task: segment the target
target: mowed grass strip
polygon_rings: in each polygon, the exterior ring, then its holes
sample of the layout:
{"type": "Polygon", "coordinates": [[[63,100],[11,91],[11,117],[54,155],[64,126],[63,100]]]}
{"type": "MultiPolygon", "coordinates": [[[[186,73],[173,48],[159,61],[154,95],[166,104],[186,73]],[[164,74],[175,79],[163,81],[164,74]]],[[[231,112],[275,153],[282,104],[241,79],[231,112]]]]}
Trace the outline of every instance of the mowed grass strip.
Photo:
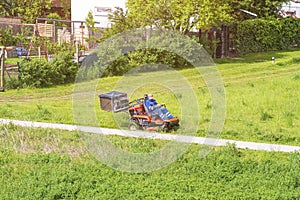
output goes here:
{"type": "MultiPolygon", "coordinates": [[[[300,76],[300,60],[299,56],[300,50],[293,50],[284,52],[272,52],[257,54],[251,54],[239,59],[224,59],[218,60],[216,65],[223,80],[226,92],[226,118],[224,128],[220,136],[220,138],[296,145],[300,145],[300,138],[298,130],[300,126],[299,94],[300,76]],[[275,63],[270,62],[273,55],[276,59],[275,63]]],[[[74,123],[72,94],[73,96],[74,85],[69,85],[43,89],[28,89],[10,90],[0,94],[0,117],[5,118],[24,120],[41,121],[56,123],[65,123],[70,124],[74,123]]],[[[211,120],[212,108],[210,94],[205,82],[198,70],[194,69],[187,69],[178,71],[190,84],[190,88],[184,88],[187,90],[193,90],[197,98],[200,112],[200,119],[197,136],[206,136],[211,120]]],[[[126,128],[128,121],[128,114],[122,113],[120,117],[108,112],[100,110],[98,94],[108,92],[114,90],[119,81],[123,79],[122,77],[109,77],[100,79],[96,91],[94,102],[98,125],[103,127],[116,128],[120,126],[126,128]]],[[[180,97],[180,92],[174,94],[167,88],[149,85],[137,90],[131,95],[131,99],[137,98],[150,91],[156,93],[156,97],[159,101],[167,104],[169,110],[176,115],[181,117],[182,109],[187,109],[178,106],[178,101],[180,97]]]]}

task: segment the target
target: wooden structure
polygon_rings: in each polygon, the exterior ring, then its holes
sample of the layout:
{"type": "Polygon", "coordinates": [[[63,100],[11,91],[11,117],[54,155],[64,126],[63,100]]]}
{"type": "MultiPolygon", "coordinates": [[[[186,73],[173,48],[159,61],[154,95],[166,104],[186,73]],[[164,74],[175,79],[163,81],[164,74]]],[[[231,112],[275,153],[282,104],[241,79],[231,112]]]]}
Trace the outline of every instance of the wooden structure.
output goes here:
{"type": "Polygon", "coordinates": [[[0,72],[1,70],[0,77],[0,92],[4,92],[5,90],[5,73],[6,73],[8,78],[11,79],[11,74],[7,71],[18,71],[19,69],[18,65],[16,64],[5,64],[5,60],[7,56],[7,51],[14,49],[12,48],[14,47],[10,47],[0,46],[0,59],[1,67],[0,72]]]}
{"type": "Polygon", "coordinates": [[[42,23],[37,23],[37,31],[38,31],[40,36],[45,37],[51,38],[55,37],[55,30],[54,26],[56,25],[52,24],[42,23]]]}
{"type": "Polygon", "coordinates": [[[1,75],[0,80],[1,78],[0,92],[4,92],[5,88],[4,90],[5,82],[4,78],[5,66],[5,54],[6,48],[3,46],[0,47],[0,52],[1,68],[1,75]]]}

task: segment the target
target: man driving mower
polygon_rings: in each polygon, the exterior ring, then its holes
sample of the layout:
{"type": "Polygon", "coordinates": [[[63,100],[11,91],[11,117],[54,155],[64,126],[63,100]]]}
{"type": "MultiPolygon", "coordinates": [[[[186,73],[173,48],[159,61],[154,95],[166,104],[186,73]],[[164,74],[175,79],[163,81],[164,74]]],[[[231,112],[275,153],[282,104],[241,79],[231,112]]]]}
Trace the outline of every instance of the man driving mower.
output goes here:
{"type": "Polygon", "coordinates": [[[165,121],[169,119],[172,119],[173,117],[169,111],[168,112],[167,108],[163,107],[163,104],[158,104],[156,100],[154,99],[152,94],[147,94],[149,95],[145,95],[145,105],[147,108],[151,116],[156,117],[154,116],[159,116],[161,119],[165,121]]]}

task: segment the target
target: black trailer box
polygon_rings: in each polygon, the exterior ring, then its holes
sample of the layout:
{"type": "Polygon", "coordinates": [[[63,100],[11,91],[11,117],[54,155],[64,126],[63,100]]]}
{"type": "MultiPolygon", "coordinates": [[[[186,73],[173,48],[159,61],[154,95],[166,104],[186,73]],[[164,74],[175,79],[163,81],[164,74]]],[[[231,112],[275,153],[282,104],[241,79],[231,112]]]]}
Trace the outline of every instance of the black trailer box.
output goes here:
{"type": "Polygon", "coordinates": [[[129,105],[129,101],[126,93],[115,91],[113,91],[108,93],[102,94],[99,95],[100,101],[100,106],[102,110],[113,112],[119,112],[127,109],[129,105]]]}

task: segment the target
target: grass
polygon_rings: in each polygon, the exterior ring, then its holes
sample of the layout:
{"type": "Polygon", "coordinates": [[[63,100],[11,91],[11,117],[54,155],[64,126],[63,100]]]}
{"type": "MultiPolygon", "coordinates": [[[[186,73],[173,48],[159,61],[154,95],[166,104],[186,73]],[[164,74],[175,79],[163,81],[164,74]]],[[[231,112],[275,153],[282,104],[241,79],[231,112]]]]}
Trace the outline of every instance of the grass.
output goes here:
{"type": "Polygon", "coordinates": [[[1,151],[7,151],[17,153],[25,154],[29,154],[38,152],[43,153],[56,153],[62,155],[75,156],[79,156],[82,154],[87,154],[87,150],[83,146],[79,134],[68,132],[64,132],[64,135],[60,130],[42,129],[36,129],[24,128],[9,124],[10,125],[0,126],[0,137],[1,145],[0,147],[1,151]]]}
{"type": "Polygon", "coordinates": [[[16,66],[17,63],[22,61],[24,59],[22,58],[7,58],[5,61],[6,64],[15,64],[16,66]]]}
{"type": "MultiPolygon", "coordinates": [[[[115,170],[98,161],[85,147],[79,133],[47,129],[22,128],[11,124],[0,127],[0,199],[299,199],[300,189],[300,158],[299,153],[283,153],[240,150],[231,145],[213,148],[205,157],[199,157],[203,146],[193,145],[175,162],[156,171],[145,173],[131,173],[115,170]]],[[[218,60],[217,66],[223,79],[226,91],[226,119],[221,138],[299,145],[300,112],[299,107],[299,84],[300,78],[299,50],[284,52],[272,52],[247,56],[241,59],[233,59],[218,60]],[[272,64],[269,59],[271,55],[276,57],[276,63],[272,64]]],[[[74,124],[74,103],[72,99],[74,85],[42,89],[31,89],[9,90],[0,94],[0,117],[4,118],[74,124]]],[[[186,90],[173,92],[170,88],[159,82],[146,86],[141,83],[135,90],[129,87],[124,89],[120,81],[129,81],[121,77],[102,78],[96,88],[96,94],[102,93],[121,88],[128,91],[131,99],[139,97],[148,92],[154,93],[158,100],[167,104],[168,109],[181,118],[189,119],[195,106],[192,97],[186,90]],[[182,110],[189,106],[186,112],[182,110]]],[[[179,72],[190,84],[195,93],[200,112],[197,136],[205,136],[211,121],[212,106],[209,92],[203,80],[195,69],[186,69],[179,72]]],[[[100,110],[98,97],[86,95],[86,99],[92,99],[87,105],[82,98],[83,104],[78,104],[86,109],[88,118],[82,122],[108,127],[126,126],[128,115],[124,113],[114,114],[100,110]]],[[[168,142],[164,141],[110,136],[107,139],[114,145],[126,151],[136,153],[148,153],[160,151],[168,142]]],[[[179,87],[176,82],[169,85],[179,87]]]]}
{"type": "MultiPolygon", "coordinates": [[[[217,67],[222,77],[226,92],[226,118],[223,130],[220,136],[221,138],[250,141],[254,141],[295,145],[299,145],[300,139],[298,129],[300,125],[299,94],[300,64],[299,49],[294,50],[253,54],[237,59],[226,59],[216,60],[217,67]],[[275,63],[270,62],[273,55],[276,59],[275,63]]],[[[0,116],[4,118],[74,124],[75,116],[80,116],[76,121],[88,125],[96,125],[113,128],[120,127],[127,127],[128,115],[123,113],[114,114],[103,111],[99,108],[98,94],[115,90],[128,91],[130,99],[140,97],[147,93],[154,93],[158,101],[166,103],[169,110],[175,115],[181,118],[183,124],[196,126],[198,136],[206,136],[211,121],[212,107],[209,91],[206,86],[205,82],[196,69],[185,69],[175,73],[171,70],[161,75],[153,73],[153,77],[159,76],[150,85],[143,82],[150,74],[144,74],[139,77],[112,77],[100,79],[97,85],[95,96],[89,104],[78,104],[83,106],[80,113],[73,114],[74,99],[72,97],[75,85],[60,86],[43,89],[29,89],[9,90],[0,95],[0,116]],[[165,76],[171,77],[172,82],[166,82],[162,81],[165,76]],[[195,103],[192,91],[196,94],[197,103],[195,103]],[[199,107],[199,118],[195,109],[199,107]]]]}
{"type": "MultiPolygon", "coordinates": [[[[236,149],[232,144],[225,147],[212,149],[208,155],[202,158],[198,156],[202,147],[198,145],[193,145],[175,162],[164,168],[148,173],[131,173],[115,170],[103,164],[93,157],[89,153],[83,146],[78,133],[45,129],[39,129],[23,128],[12,125],[0,126],[0,181],[0,199],[7,199],[298,199],[300,192],[299,168],[300,155],[296,153],[282,153],[241,150],[236,149]]],[[[127,151],[141,153],[155,151],[161,148],[163,144],[159,141],[130,138],[126,138],[122,141],[125,146],[119,146],[127,151]]],[[[111,136],[107,138],[118,146],[119,138],[111,136]]]]}

